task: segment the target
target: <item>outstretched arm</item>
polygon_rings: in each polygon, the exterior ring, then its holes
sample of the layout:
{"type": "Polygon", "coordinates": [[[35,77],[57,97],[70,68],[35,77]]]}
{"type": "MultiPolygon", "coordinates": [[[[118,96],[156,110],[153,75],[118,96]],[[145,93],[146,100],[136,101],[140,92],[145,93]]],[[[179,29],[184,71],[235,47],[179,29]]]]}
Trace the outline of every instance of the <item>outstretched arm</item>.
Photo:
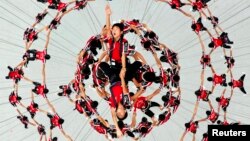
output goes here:
{"type": "Polygon", "coordinates": [[[170,2],[167,0],[155,0],[156,2],[160,1],[161,2],[170,2]]]}
{"type": "Polygon", "coordinates": [[[214,75],[216,73],[212,65],[211,66],[211,70],[214,75]]]}
{"type": "Polygon", "coordinates": [[[156,63],[158,67],[158,68],[162,68],[162,65],[160,60],[157,56],[156,52],[154,52],[153,55],[155,59],[156,63]]]}
{"type": "Polygon", "coordinates": [[[104,58],[108,55],[108,51],[104,51],[100,56],[98,60],[98,64],[99,62],[100,64],[103,59],[104,58]]]}
{"type": "Polygon", "coordinates": [[[226,88],[225,88],[222,93],[221,96],[224,96],[226,91],[226,88]]]}
{"type": "Polygon", "coordinates": [[[214,109],[210,100],[209,99],[208,103],[211,111],[214,109]]]}
{"type": "Polygon", "coordinates": [[[204,83],[204,69],[202,69],[201,76],[200,77],[201,81],[201,85],[199,86],[203,87],[204,83]]]}
{"type": "Polygon", "coordinates": [[[150,100],[155,96],[160,93],[161,89],[159,88],[157,89],[151,94],[146,97],[146,100],[150,101],[148,100],[150,100]]]}
{"type": "Polygon", "coordinates": [[[124,69],[123,68],[120,72],[121,85],[122,85],[123,94],[128,94],[129,93],[125,80],[124,76],[125,77],[126,70],[124,69]]]}
{"type": "Polygon", "coordinates": [[[144,91],[144,89],[140,89],[135,95],[131,97],[132,102],[133,101],[137,99],[144,91]]]}
{"type": "Polygon", "coordinates": [[[112,12],[110,7],[108,3],[105,8],[106,20],[107,34],[108,37],[111,37],[111,31],[110,28],[111,30],[111,26],[110,17],[112,12]]]}
{"type": "Polygon", "coordinates": [[[193,114],[191,118],[191,121],[193,121],[197,113],[198,108],[199,104],[199,101],[196,101],[196,102],[193,114]]]}
{"type": "Polygon", "coordinates": [[[133,128],[136,126],[136,112],[134,110],[132,117],[132,119],[130,127],[133,128]]]}
{"type": "Polygon", "coordinates": [[[145,59],[141,54],[142,53],[140,53],[136,51],[136,52],[133,56],[135,59],[136,60],[140,59],[142,61],[142,65],[147,64],[146,60],[145,59]]]}
{"type": "Polygon", "coordinates": [[[112,107],[111,109],[111,113],[114,124],[116,128],[117,134],[118,139],[119,138],[123,135],[119,127],[117,122],[118,120],[115,112],[115,108],[112,107]]]}
{"type": "Polygon", "coordinates": [[[48,31],[45,45],[45,49],[47,50],[49,43],[50,39],[50,35],[51,31],[49,28],[48,31]]]}

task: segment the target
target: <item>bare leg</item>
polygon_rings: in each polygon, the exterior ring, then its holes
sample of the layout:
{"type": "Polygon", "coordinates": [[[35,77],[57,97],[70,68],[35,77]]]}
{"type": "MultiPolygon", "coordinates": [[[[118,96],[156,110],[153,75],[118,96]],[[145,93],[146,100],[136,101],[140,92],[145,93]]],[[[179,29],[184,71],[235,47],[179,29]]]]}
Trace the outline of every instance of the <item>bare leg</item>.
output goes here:
{"type": "Polygon", "coordinates": [[[207,118],[203,118],[203,119],[198,120],[198,122],[203,122],[207,120],[207,118]]]}
{"type": "Polygon", "coordinates": [[[86,97],[85,89],[83,85],[82,84],[81,82],[79,85],[80,90],[80,94],[82,97],[86,97]]]}
{"type": "Polygon", "coordinates": [[[190,14],[186,12],[181,9],[178,9],[178,11],[179,11],[186,16],[192,19],[193,21],[194,19],[194,17],[190,14]]]}
{"type": "Polygon", "coordinates": [[[73,141],[72,138],[68,135],[67,135],[63,129],[60,129],[61,132],[65,137],[68,141],[73,141]]]}
{"type": "Polygon", "coordinates": [[[17,65],[16,68],[22,68],[27,61],[27,59],[24,60],[17,65]]]}
{"type": "Polygon", "coordinates": [[[192,141],[195,141],[195,134],[193,134],[193,136],[192,141]]]}
{"type": "Polygon", "coordinates": [[[47,51],[49,43],[50,39],[50,37],[51,29],[48,29],[48,31],[45,45],[45,48],[47,51]]]}
{"type": "Polygon", "coordinates": [[[183,141],[185,136],[187,133],[187,131],[185,131],[182,135],[180,141],[183,141]]]}
{"type": "Polygon", "coordinates": [[[205,52],[205,47],[200,35],[201,34],[197,34],[198,36],[199,41],[201,45],[202,51],[205,52]]]}
{"type": "Polygon", "coordinates": [[[24,76],[22,77],[27,81],[32,83],[33,81],[30,79],[24,76]]]}
{"type": "Polygon", "coordinates": [[[42,77],[43,85],[47,84],[46,83],[46,79],[45,68],[45,64],[43,64],[42,69],[42,77]]]}
{"type": "Polygon", "coordinates": [[[42,141],[43,135],[40,135],[40,141],[42,141]]]}
{"type": "Polygon", "coordinates": [[[212,104],[210,100],[208,100],[208,105],[209,103],[210,110],[213,110],[213,108],[212,104]]]}

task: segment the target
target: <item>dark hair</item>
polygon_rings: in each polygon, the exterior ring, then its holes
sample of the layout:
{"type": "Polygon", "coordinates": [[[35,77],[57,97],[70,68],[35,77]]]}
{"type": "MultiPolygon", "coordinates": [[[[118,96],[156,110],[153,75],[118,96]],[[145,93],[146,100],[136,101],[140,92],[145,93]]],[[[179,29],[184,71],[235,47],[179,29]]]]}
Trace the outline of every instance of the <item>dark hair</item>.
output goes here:
{"type": "Polygon", "coordinates": [[[122,121],[126,119],[128,115],[127,110],[124,116],[125,117],[119,118],[117,115],[118,120],[122,120],[122,121]]]}
{"type": "Polygon", "coordinates": [[[36,33],[33,37],[33,41],[34,40],[38,39],[38,35],[36,33]]]}
{"type": "Polygon", "coordinates": [[[97,48],[93,46],[91,47],[90,48],[91,53],[92,52],[95,57],[98,53],[96,49],[97,48]]]}
{"type": "Polygon", "coordinates": [[[226,74],[222,74],[221,77],[226,78],[226,74]]]}
{"type": "Polygon", "coordinates": [[[49,112],[47,115],[50,119],[53,118],[53,117],[49,112]]]}
{"type": "Polygon", "coordinates": [[[36,103],[34,103],[33,107],[36,108],[38,108],[38,104],[36,103]]]}
{"type": "Polygon", "coordinates": [[[221,85],[225,87],[227,86],[227,83],[225,82],[221,85]]]}
{"type": "Polygon", "coordinates": [[[93,119],[93,121],[95,124],[99,124],[101,122],[97,119],[93,119]]]}
{"type": "Polygon", "coordinates": [[[194,122],[197,126],[199,122],[198,121],[194,121],[194,122]]]}
{"type": "Polygon", "coordinates": [[[124,125],[123,121],[119,120],[118,123],[119,128],[121,129],[125,126],[124,125]]]}
{"type": "Polygon", "coordinates": [[[209,61],[209,59],[207,58],[203,58],[203,61],[206,63],[210,62],[209,61]]]}
{"type": "Polygon", "coordinates": [[[151,31],[150,33],[149,31],[149,38],[153,38],[157,36],[156,35],[155,32],[151,31]]]}
{"type": "Polygon", "coordinates": [[[91,72],[90,68],[88,67],[90,66],[86,66],[84,67],[86,68],[82,69],[82,73],[86,75],[89,75],[91,72]]]}
{"type": "Polygon", "coordinates": [[[132,65],[133,69],[134,71],[135,69],[135,71],[139,69],[142,65],[142,62],[138,61],[135,61],[135,63],[134,61],[132,65]]]}
{"type": "Polygon", "coordinates": [[[23,120],[27,120],[29,119],[25,116],[23,116],[23,120]]]}
{"type": "Polygon", "coordinates": [[[195,95],[200,96],[201,94],[200,90],[196,90],[195,93],[195,95]]]}
{"type": "Polygon", "coordinates": [[[156,83],[160,83],[162,81],[162,77],[158,76],[156,77],[155,78],[154,82],[156,83]]]}
{"type": "Polygon", "coordinates": [[[195,30],[197,26],[195,25],[197,24],[192,24],[191,27],[194,31],[195,30]]]}
{"type": "Polygon", "coordinates": [[[191,8],[193,8],[193,11],[197,11],[198,9],[196,5],[195,5],[191,8]]]}
{"type": "Polygon", "coordinates": [[[150,48],[151,44],[152,43],[148,40],[144,42],[143,47],[147,50],[150,48]]]}
{"type": "Polygon", "coordinates": [[[114,25],[113,23],[112,30],[114,27],[118,27],[122,32],[124,29],[124,25],[121,23],[115,23],[114,25]]]}
{"type": "MultiPolygon", "coordinates": [[[[102,62],[99,64],[99,68],[103,70],[110,70],[110,67],[108,63],[106,62],[102,62]]],[[[98,74],[99,74],[99,73],[98,72],[98,74]]]]}
{"type": "Polygon", "coordinates": [[[222,101],[221,100],[220,97],[217,97],[216,100],[218,102],[222,101]]]}
{"type": "Polygon", "coordinates": [[[159,117],[160,122],[161,121],[165,119],[165,115],[164,114],[160,114],[159,117]]]}
{"type": "Polygon", "coordinates": [[[233,86],[233,83],[231,82],[228,83],[229,86],[233,86]]]}
{"type": "Polygon", "coordinates": [[[203,135],[203,139],[204,138],[208,137],[208,133],[204,133],[203,135]]]}
{"type": "Polygon", "coordinates": [[[143,127],[140,129],[141,133],[147,133],[148,129],[149,128],[143,127]]]}
{"type": "Polygon", "coordinates": [[[160,59],[161,62],[168,62],[167,58],[165,56],[161,56],[160,59]]]}
{"type": "Polygon", "coordinates": [[[215,47],[214,46],[214,43],[212,42],[211,42],[207,45],[211,48],[215,47]]]}
{"type": "Polygon", "coordinates": [[[24,73],[21,68],[19,71],[18,69],[18,74],[23,75],[24,73]]]}
{"type": "Polygon", "coordinates": [[[169,101],[169,98],[165,95],[162,96],[162,101],[167,102],[169,101]]]}
{"type": "Polygon", "coordinates": [[[178,74],[176,74],[173,76],[173,80],[176,82],[177,82],[181,79],[180,78],[178,74]]]}
{"type": "Polygon", "coordinates": [[[129,96],[131,97],[135,95],[134,94],[133,92],[129,92],[129,96]]]}
{"type": "Polygon", "coordinates": [[[57,96],[62,96],[64,94],[61,92],[57,94],[59,95],[57,96]]]}
{"type": "Polygon", "coordinates": [[[65,92],[68,94],[70,94],[72,92],[71,89],[67,89],[65,92]]]}
{"type": "Polygon", "coordinates": [[[49,91],[46,87],[43,91],[46,95],[49,91]]]}
{"type": "Polygon", "coordinates": [[[211,115],[211,111],[206,111],[206,115],[211,115]]]}
{"type": "Polygon", "coordinates": [[[147,81],[149,82],[153,82],[154,81],[156,77],[154,72],[146,72],[143,74],[143,78],[147,81]]]}
{"type": "Polygon", "coordinates": [[[176,9],[177,6],[174,4],[172,4],[171,7],[172,9],[176,9]]]}
{"type": "Polygon", "coordinates": [[[64,123],[64,119],[60,118],[58,121],[59,124],[63,124],[64,123]]]}
{"type": "Polygon", "coordinates": [[[218,119],[217,124],[221,124],[222,122],[223,121],[219,120],[218,119]]]}
{"type": "Polygon", "coordinates": [[[22,98],[18,96],[17,99],[19,102],[22,98]]]}
{"type": "Polygon", "coordinates": [[[175,104],[179,105],[180,104],[180,100],[176,99],[175,102],[175,104]]]}
{"type": "Polygon", "coordinates": [[[50,55],[46,54],[45,57],[46,60],[49,60],[50,59],[50,55]]]}
{"type": "Polygon", "coordinates": [[[231,58],[230,61],[233,65],[235,63],[235,59],[233,58],[231,58]]]}
{"type": "Polygon", "coordinates": [[[86,79],[86,81],[89,77],[89,75],[85,75],[84,79],[86,79]]]}
{"type": "Polygon", "coordinates": [[[98,102],[97,101],[93,101],[91,104],[92,108],[95,108],[93,109],[97,108],[98,104],[98,102]]]}
{"type": "Polygon", "coordinates": [[[49,91],[46,87],[43,91],[46,95],[49,91]]]}
{"type": "Polygon", "coordinates": [[[58,140],[57,137],[55,137],[51,140],[53,141],[57,141],[58,140]]]}
{"type": "Polygon", "coordinates": [[[145,122],[143,123],[148,122],[147,118],[145,117],[144,117],[142,118],[142,122],[145,122]]]}
{"type": "Polygon", "coordinates": [[[185,127],[188,128],[190,127],[190,123],[185,123],[185,127]]]}
{"type": "Polygon", "coordinates": [[[213,78],[212,77],[208,77],[207,80],[209,81],[213,81],[213,78]]]}
{"type": "Polygon", "coordinates": [[[62,10],[63,13],[67,11],[67,9],[65,8],[63,9],[62,10]]]}

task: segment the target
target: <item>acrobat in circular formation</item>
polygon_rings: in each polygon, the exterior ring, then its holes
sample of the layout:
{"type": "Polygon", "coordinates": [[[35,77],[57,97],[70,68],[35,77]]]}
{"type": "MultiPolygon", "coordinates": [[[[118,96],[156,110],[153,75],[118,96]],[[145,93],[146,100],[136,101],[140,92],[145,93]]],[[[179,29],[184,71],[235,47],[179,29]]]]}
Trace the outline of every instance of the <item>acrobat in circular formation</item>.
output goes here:
{"type": "MultiPolygon", "coordinates": [[[[119,138],[125,134],[136,140],[149,134],[152,129],[167,122],[173,113],[177,110],[181,100],[181,90],[179,84],[180,78],[179,74],[180,68],[178,61],[177,53],[159,41],[158,35],[145,24],[136,19],[130,20],[122,20],[118,23],[111,25],[110,20],[111,10],[108,4],[105,9],[106,23],[103,27],[100,34],[90,37],[86,44],[77,57],[77,67],[73,79],[68,84],[59,86],[61,90],[57,96],[67,97],[74,106],[76,111],[88,118],[90,124],[99,134],[103,134],[108,139],[119,138]],[[109,106],[112,117],[112,121],[106,121],[98,111],[98,102],[92,99],[85,91],[86,87],[84,82],[88,79],[92,79],[94,84],[90,86],[95,89],[100,98],[104,99],[109,106]],[[157,75],[152,66],[149,66],[142,54],[136,50],[135,46],[128,43],[124,36],[129,32],[137,34],[140,39],[142,47],[151,53],[159,70],[157,75]],[[143,96],[152,85],[154,83],[160,86],[152,92],[154,93],[143,96]],[[152,99],[161,92],[163,92],[162,98],[163,104],[157,103],[152,99]],[[131,124],[124,123],[129,111],[133,113],[131,124]],[[138,108],[145,116],[138,123],[136,117],[138,108]],[[157,118],[150,107],[158,107],[161,112],[157,118]],[[133,92],[129,82],[138,89],[133,92]],[[160,58],[156,53],[161,52],[160,58]],[[97,58],[99,52],[101,52],[98,59],[97,58]],[[109,86],[109,90],[105,89],[109,86]]],[[[48,139],[55,141],[58,137],[53,137],[52,131],[55,127],[59,128],[62,134],[68,140],[72,140],[71,136],[67,134],[62,127],[64,120],[56,111],[54,107],[47,97],[49,90],[46,84],[46,78],[45,71],[46,61],[53,57],[48,54],[48,50],[51,31],[56,30],[61,23],[61,19],[71,11],[84,9],[90,0],[73,0],[67,3],[62,2],[59,0],[36,0],[48,5],[49,9],[54,9],[58,11],[56,15],[50,24],[41,29],[37,30],[34,27],[42,21],[48,13],[48,9],[37,15],[35,23],[24,32],[25,48],[25,53],[21,62],[14,68],[7,66],[10,72],[6,78],[14,80],[14,88],[9,97],[10,102],[16,109],[19,114],[18,118],[24,125],[26,129],[29,125],[36,126],[41,139],[44,137],[47,141],[45,126],[38,122],[35,116],[37,112],[44,113],[49,119],[51,124],[48,139]],[[24,76],[23,67],[28,67],[28,62],[39,60],[42,62],[42,83],[36,82],[24,76]],[[18,85],[21,78],[35,85],[31,90],[31,102],[29,106],[22,104],[20,95],[18,93],[18,85]],[[38,34],[45,30],[46,34],[45,50],[39,51],[31,48],[33,42],[38,39],[38,34]],[[52,112],[46,111],[40,108],[34,100],[34,94],[43,97],[52,112]],[[18,106],[24,107],[30,113],[32,120],[19,111],[18,106]]],[[[195,134],[198,127],[198,123],[207,120],[212,122],[216,122],[219,116],[219,110],[221,106],[225,112],[224,121],[217,123],[224,124],[228,124],[226,120],[226,109],[233,94],[233,89],[238,87],[246,94],[243,85],[244,75],[238,80],[233,80],[232,71],[234,60],[232,54],[232,49],[230,49],[230,56],[226,56],[226,49],[230,48],[229,44],[234,44],[228,39],[228,35],[218,26],[218,18],[212,15],[206,4],[209,1],[197,0],[195,2],[183,3],[178,0],[156,0],[166,2],[173,8],[177,10],[193,20],[192,27],[199,39],[202,49],[202,56],[201,60],[202,68],[200,89],[195,92],[197,99],[193,116],[190,122],[185,124],[186,130],[181,138],[182,141],[188,131],[195,134]],[[213,93],[214,88],[218,84],[225,87],[227,86],[225,74],[221,75],[216,74],[212,66],[210,56],[214,50],[221,46],[225,55],[228,71],[231,75],[231,81],[227,84],[232,87],[230,98],[224,98],[225,89],[221,97],[216,98],[220,105],[216,113],[208,96],[213,93]],[[207,101],[212,109],[207,112],[207,118],[195,121],[194,120],[200,100],[207,101]],[[213,82],[213,86],[211,91],[203,89],[204,79],[204,73],[206,66],[210,67],[214,76],[207,79],[213,82]],[[210,48],[212,48],[209,54],[206,54],[204,44],[199,33],[203,30],[207,32],[211,38],[210,48]],[[214,37],[206,27],[202,24],[202,15],[212,22],[218,37],[214,37]],[[201,14],[197,22],[192,15],[179,8],[185,5],[191,5],[194,11],[198,11],[201,14]],[[205,14],[204,9],[208,9],[209,17],[205,14]],[[222,32],[220,36],[218,32],[222,32]]]]}

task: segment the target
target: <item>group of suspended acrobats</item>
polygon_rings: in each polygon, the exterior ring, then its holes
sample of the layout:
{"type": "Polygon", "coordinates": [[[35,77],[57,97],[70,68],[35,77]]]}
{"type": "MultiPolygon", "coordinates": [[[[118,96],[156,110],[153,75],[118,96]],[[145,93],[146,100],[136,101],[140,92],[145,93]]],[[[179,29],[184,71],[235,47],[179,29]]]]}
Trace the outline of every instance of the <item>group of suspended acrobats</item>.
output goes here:
{"type": "MultiPolygon", "coordinates": [[[[61,90],[58,95],[69,99],[75,106],[75,110],[87,117],[91,126],[94,130],[103,135],[109,140],[122,137],[124,135],[130,136],[133,140],[137,140],[147,135],[155,127],[166,123],[170,118],[172,114],[176,112],[180,103],[181,90],[179,86],[180,75],[179,75],[180,67],[178,63],[178,54],[159,41],[158,35],[145,24],[136,19],[130,20],[123,20],[112,25],[110,22],[111,10],[108,4],[105,9],[106,23],[103,27],[100,34],[91,37],[77,56],[77,67],[75,73],[75,78],[66,85],[58,86],[61,90]],[[97,111],[98,103],[85,93],[85,80],[89,79],[91,75],[94,82],[92,86],[99,96],[106,101],[110,108],[113,121],[106,121],[97,111]],[[159,75],[154,71],[153,67],[148,65],[143,55],[137,51],[134,45],[130,45],[124,36],[129,32],[137,35],[140,39],[142,47],[151,53],[159,70],[159,75]],[[160,87],[156,89],[152,93],[145,96],[146,88],[153,84],[160,87]],[[162,104],[152,101],[154,97],[161,93],[165,93],[162,96],[162,104]],[[137,108],[145,115],[140,122],[136,122],[137,108]],[[128,111],[132,111],[132,120],[130,124],[124,122],[128,115],[128,111]],[[161,112],[157,117],[151,107],[158,107],[161,112]],[[128,86],[129,82],[138,89],[134,92],[130,90],[134,87],[128,86]],[[157,52],[162,52],[159,58],[157,52]],[[105,89],[109,84],[109,91],[105,89]],[[98,59],[95,58],[101,52],[98,59]],[[74,93],[76,98],[72,98],[74,93]]],[[[52,135],[52,131],[55,127],[59,128],[61,132],[68,141],[73,139],[61,128],[64,121],[59,115],[47,97],[49,90],[46,84],[45,67],[46,61],[50,59],[50,55],[47,53],[49,44],[51,31],[56,29],[61,23],[62,17],[74,10],[80,10],[85,8],[89,0],[72,0],[67,3],[56,0],[36,0],[49,5],[47,9],[37,15],[35,23],[29,28],[25,30],[23,39],[25,40],[25,53],[21,62],[14,68],[8,66],[9,74],[5,78],[14,80],[14,88],[9,97],[9,101],[16,109],[19,114],[17,117],[24,125],[27,129],[29,124],[36,127],[40,136],[40,140],[56,141],[58,138],[52,135]],[[42,62],[42,83],[33,81],[24,75],[23,67],[28,67],[28,62],[39,60],[42,62]],[[31,101],[30,105],[26,106],[20,100],[22,99],[18,93],[18,83],[23,79],[34,84],[31,94],[31,101]],[[35,30],[35,26],[41,22],[48,13],[48,9],[53,9],[58,11],[55,17],[49,25],[39,30],[35,30]],[[47,34],[44,49],[40,51],[30,48],[33,42],[38,39],[38,34],[44,30],[47,34]],[[47,138],[45,127],[34,118],[38,111],[47,115],[51,124],[48,137],[47,138]],[[50,112],[41,109],[34,100],[34,94],[43,97],[50,108],[50,112]],[[19,111],[18,106],[25,108],[30,114],[32,120],[19,111]]],[[[191,120],[184,125],[186,129],[181,138],[182,141],[188,132],[193,133],[193,140],[195,140],[195,134],[199,123],[203,121],[208,121],[224,125],[234,124],[236,125],[240,123],[227,123],[226,110],[233,95],[234,88],[238,88],[246,95],[243,83],[245,74],[237,80],[233,78],[232,70],[235,61],[232,55],[232,49],[230,45],[234,43],[228,39],[228,34],[219,27],[218,22],[218,18],[212,15],[207,5],[210,0],[198,0],[194,1],[188,0],[188,3],[183,3],[179,0],[154,0],[167,3],[174,9],[192,19],[192,23],[191,28],[198,36],[202,50],[202,56],[200,62],[202,67],[200,88],[195,93],[197,100],[191,120]],[[224,74],[217,74],[212,66],[210,56],[218,47],[222,47],[224,54],[228,71],[224,74]],[[206,118],[194,121],[200,100],[208,102],[210,110],[206,111],[206,118]],[[218,104],[218,110],[214,109],[209,98],[218,84],[225,88],[220,97],[215,98],[218,104]],[[211,69],[213,76],[206,79],[212,82],[212,89],[207,91],[204,87],[204,72],[207,66],[211,69]],[[202,31],[207,32],[211,39],[211,43],[208,45],[211,50],[207,55],[200,33],[202,31]],[[190,5],[194,11],[197,11],[200,16],[196,22],[193,15],[181,9],[181,7],[190,5]],[[211,32],[203,25],[202,20],[203,17],[211,21],[216,35],[213,36],[211,32]],[[229,97],[225,97],[227,85],[231,87],[231,93],[229,97]],[[224,120],[218,120],[221,107],[224,112],[224,120]],[[230,74],[231,82],[226,82],[226,74],[230,74]],[[226,50],[230,50],[230,55],[228,56],[226,50]]],[[[207,133],[203,133],[203,140],[207,141],[207,133]]]]}

